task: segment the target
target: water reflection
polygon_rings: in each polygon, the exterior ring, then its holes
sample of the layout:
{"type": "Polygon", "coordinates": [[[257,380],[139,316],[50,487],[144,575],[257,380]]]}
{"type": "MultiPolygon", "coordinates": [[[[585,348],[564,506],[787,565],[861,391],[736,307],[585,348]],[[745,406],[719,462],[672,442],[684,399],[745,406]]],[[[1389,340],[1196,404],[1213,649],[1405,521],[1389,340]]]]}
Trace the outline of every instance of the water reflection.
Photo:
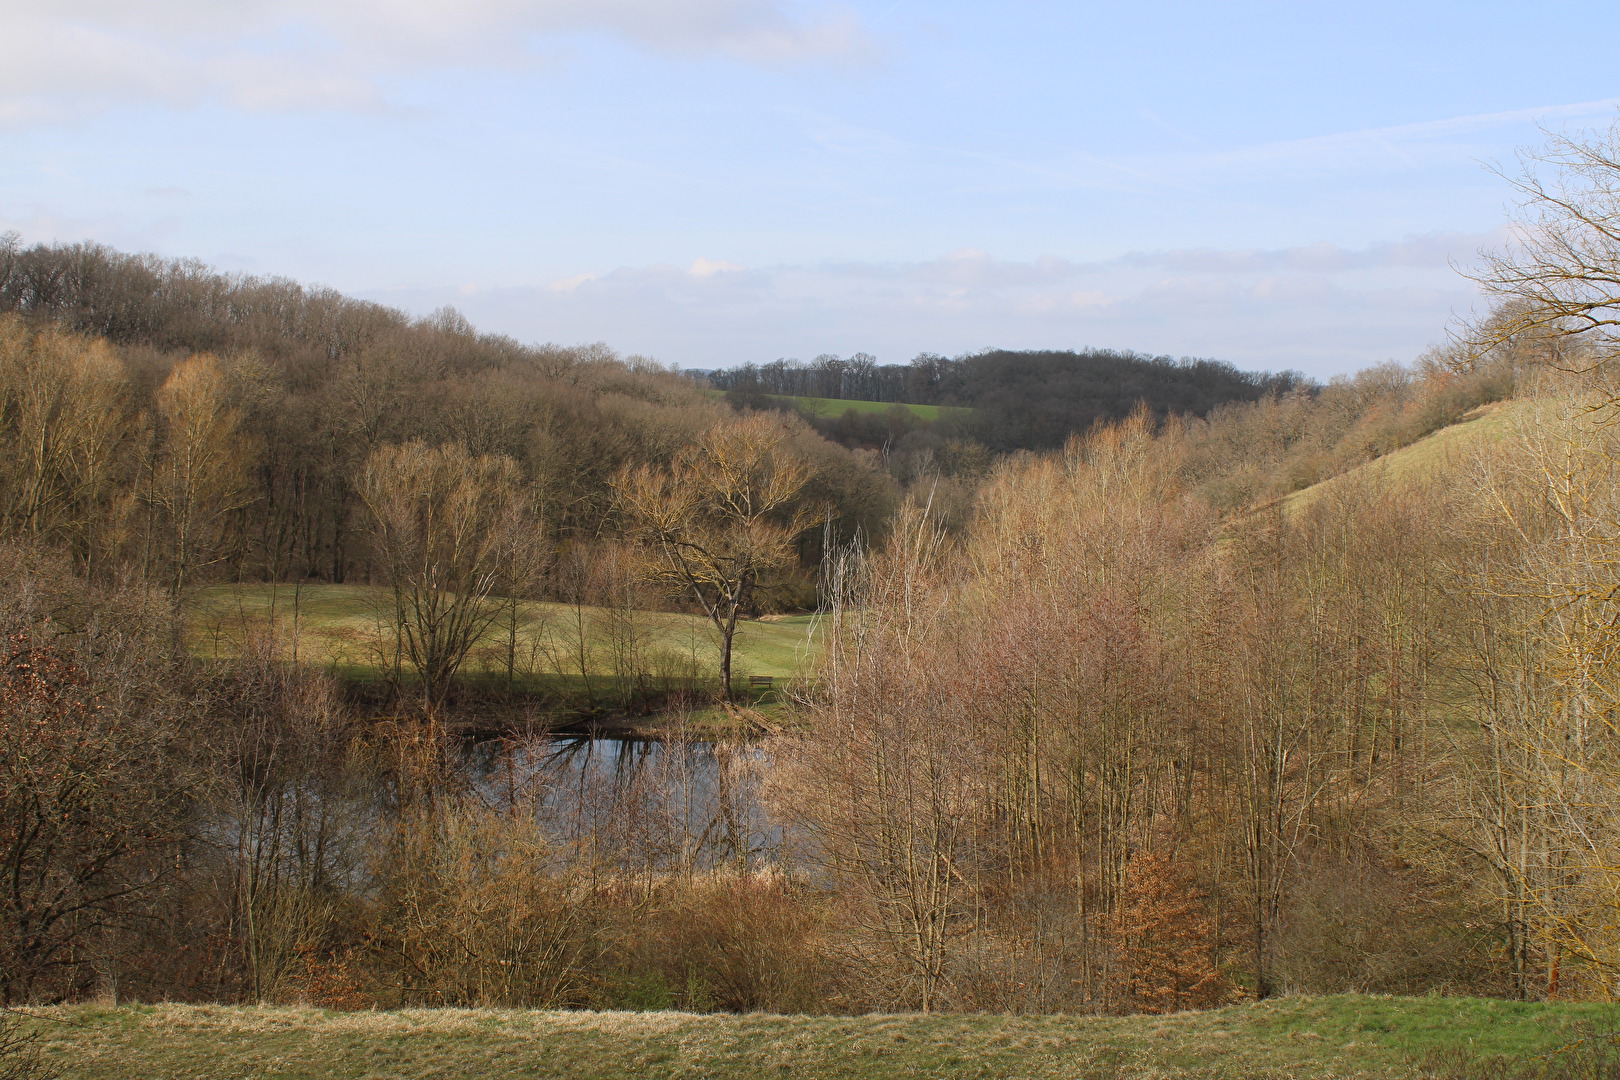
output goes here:
{"type": "Polygon", "coordinates": [[[572,844],[590,848],[594,856],[627,870],[692,870],[725,865],[745,869],[778,859],[782,846],[782,831],[768,820],[760,801],[760,784],[768,761],[761,747],[741,742],[638,739],[577,736],[541,736],[469,743],[463,755],[470,778],[483,801],[502,810],[534,813],[549,835],[572,844]]]}

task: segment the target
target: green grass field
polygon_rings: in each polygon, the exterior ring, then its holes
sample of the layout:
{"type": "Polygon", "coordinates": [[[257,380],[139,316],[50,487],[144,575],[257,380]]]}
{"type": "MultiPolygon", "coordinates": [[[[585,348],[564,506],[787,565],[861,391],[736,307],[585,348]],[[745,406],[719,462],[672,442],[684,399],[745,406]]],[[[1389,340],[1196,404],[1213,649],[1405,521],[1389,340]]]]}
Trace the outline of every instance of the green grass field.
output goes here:
{"type": "Polygon", "coordinates": [[[1381,485],[1395,485],[1426,482],[1455,467],[1482,446],[1508,438],[1520,421],[1532,413],[1538,404],[1528,398],[1484,405],[1458,423],[1448,425],[1413,443],[1343,473],[1284,496],[1280,502],[1288,513],[1299,512],[1326,494],[1346,485],[1368,481],[1381,485]]]}
{"type": "MultiPolygon", "coordinates": [[[[970,416],[974,410],[967,407],[878,402],[861,400],[779,395],[763,395],[771,400],[790,403],[800,411],[816,418],[835,418],[850,410],[860,413],[883,413],[893,408],[903,408],[923,420],[933,422],[943,418],[970,416]]],[[[709,394],[718,398],[726,397],[725,391],[709,390],[709,394]]]]}
{"type": "MultiPolygon", "coordinates": [[[[189,603],[186,620],[192,650],[203,659],[236,656],[247,634],[274,626],[283,656],[357,680],[377,679],[392,654],[392,636],[381,621],[392,600],[383,587],[342,585],[218,586],[196,594],[189,603]]],[[[637,666],[655,674],[714,676],[718,662],[718,636],[707,619],[699,615],[642,611],[618,614],[607,609],[522,601],[518,613],[518,670],[527,682],[575,684],[591,676],[607,678],[620,674],[630,649],[637,666]]],[[[795,677],[811,654],[817,639],[812,615],[744,622],[738,629],[732,666],[737,677],[766,674],[780,679],[795,677]]],[[[463,671],[469,676],[505,674],[506,666],[506,623],[499,621],[476,647],[463,671]]]]}
{"type": "Polygon", "coordinates": [[[810,1080],[952,1077],[1015,1080],[1158,1078],[1249,1080],[1284,1078],[1417,1077],[1415,1065],[1434,1049],[1461,1048],[1522,1061],[1559,1051],[1582,1031],[1614,1032],[1620,1006],[1550,1005],[1475,999],[1342,997],[1284,999],[1165,1017],[1094,1018],[991,1015],[908,1015],[845,1017],[459,1010],[339,1013],[304,1008],[183,1006],[75,1006],[34,1010],[28,1021],[63,1080],[126,1080],[130,1078],[411,1078],[620,1080],[628,1077],[744,1079],[773,1076],[810,1080]]]}
{"type": "MultiPolygon", "coordinates": [[[[789,399],[801,410],[815,417],[826,418],[838,417],[851,410],[861,413],[884,413],[897,406],[893,403],[798,396],[789,399]]],[[[932,422],[947,417],[966,417],[974,411],[969,408],[932,405],[902,404],[898,406],[924,420],[932,422]]]]}

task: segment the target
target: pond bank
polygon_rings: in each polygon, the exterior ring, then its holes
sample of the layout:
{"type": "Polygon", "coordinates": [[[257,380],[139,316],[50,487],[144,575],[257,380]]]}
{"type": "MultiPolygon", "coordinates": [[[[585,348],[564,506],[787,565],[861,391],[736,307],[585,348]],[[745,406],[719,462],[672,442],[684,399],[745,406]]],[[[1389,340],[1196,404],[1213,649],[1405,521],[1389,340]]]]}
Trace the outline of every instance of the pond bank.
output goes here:
{"type": "MultiPolygon", "coordinates": [[[[448,733],[461,737],[482,739],[550,734],[603,737],[712,739],[755,736],[781,728],[786,709],[779,690],[754,688],[733,705],[679,693],[640,702],[634,710],[613,703],[458,686],[452,699],[439,708],[439,718],[448,733]]],[[[374,684],[345,684],[345,696],[355,713],[372,721],[395,721],[423,715],[415,703],[398,701],[374,684]]]]}

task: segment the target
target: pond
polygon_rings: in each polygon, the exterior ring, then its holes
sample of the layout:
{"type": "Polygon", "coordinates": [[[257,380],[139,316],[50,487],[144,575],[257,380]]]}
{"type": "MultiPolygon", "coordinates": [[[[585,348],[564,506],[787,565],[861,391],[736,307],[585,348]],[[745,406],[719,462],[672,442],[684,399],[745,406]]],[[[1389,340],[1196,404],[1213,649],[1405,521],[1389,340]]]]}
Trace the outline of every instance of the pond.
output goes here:
{"type": "Polygon", "coordinates": [[[610,862],[643,871],[660,866],[690,870],[716,865],[749,866],[778,860],[784,833],[765,814],[760,786],[770,762],[759,745],[744,742],[661,740],[640,738],[552,735],[466,743],[463,757],[476,790],[488,804],[507,810],[532,812],[551,835],[574,844],[587,845],[610,862]]]}

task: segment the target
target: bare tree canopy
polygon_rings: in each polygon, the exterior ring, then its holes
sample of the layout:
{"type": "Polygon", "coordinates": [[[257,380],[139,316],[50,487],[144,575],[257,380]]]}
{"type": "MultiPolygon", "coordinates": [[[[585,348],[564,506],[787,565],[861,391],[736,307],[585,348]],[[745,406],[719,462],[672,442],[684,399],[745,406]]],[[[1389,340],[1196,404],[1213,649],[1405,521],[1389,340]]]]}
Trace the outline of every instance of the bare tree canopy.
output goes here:
{"type": "Polygon", "coordinates": [[[1470,356],[1479,357],[1515,338],[1529,334],[1561,341],[1551,357],[1554,364],[1579,368],[1602,366],[1614,357],[1620,323],[1620,126],[1620,122],[1601,131],[1570,134],[1548,133],[1545,146],[1521,152],[1518,175],[1497,170],[1519,195],[1511,227],[1512,240],[1502,249],[1483,252],[1481,267],[1468,275],[1500,303],[1490,318],[1463,333],[1470,356]]]}
{"type": "Polygon", "coordinates": [[[464,659],[499,613],[489,599],[513,548],[510,538],[523,527],[516,463],[501,455],[472,456],[456,444],[434,447],[414,442],[376,450],[368,459],[357,484],[376,525],[375,537],[392,586],[393,616],[399,656],[414,668],[429,709],[441,702],[464,659]]]}
{"type": "Polygon", "coordinates": [[[647,577],[696,599],[721,635],[721,681],[724,694],[730,695],[732,649],[738,617],[771,572],[793,563],[795,540],[823,516],[798,498],[811,478],[808,466],[788,452],[783,422],[767,414],[756,413],[714,426],[665,470],[643,466],[626,470],[614,482],[620,506],[650,553],[644,567],[647,577]]]}

